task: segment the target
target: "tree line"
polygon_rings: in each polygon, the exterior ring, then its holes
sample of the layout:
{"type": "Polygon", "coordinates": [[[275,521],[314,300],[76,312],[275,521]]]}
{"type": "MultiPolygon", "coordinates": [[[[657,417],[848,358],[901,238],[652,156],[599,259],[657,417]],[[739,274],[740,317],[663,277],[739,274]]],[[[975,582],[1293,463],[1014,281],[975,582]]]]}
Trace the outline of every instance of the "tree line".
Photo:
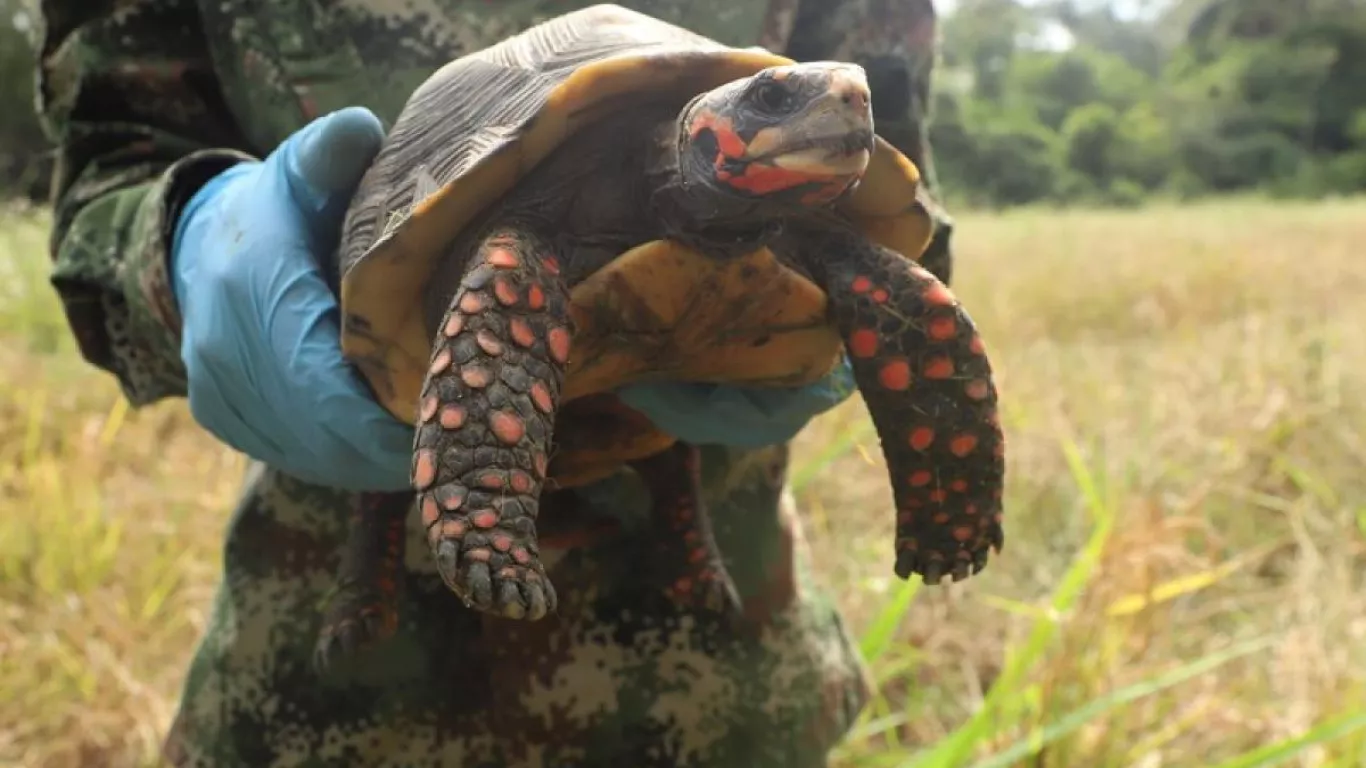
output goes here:
{"type": "MultiPolygon", "coordinates": [[[[946,199],[961,206],[1006,207],[1034,203],[1132,205],[1156,195],[1184,197],[1247,191],[1284,196],[1317,197],[1366,191],[1366,0],[1169,0],[1159,12],[1120,17],[1108,2],[988,0],[958,0],[951,12],[941,13],[941,49],[931,110],[936,172],[946,199]]],[[[28,0],[0,0],[0,142],[0,194],[45,199],[53,157],[34,110],[34,27],[28,0]]]]}

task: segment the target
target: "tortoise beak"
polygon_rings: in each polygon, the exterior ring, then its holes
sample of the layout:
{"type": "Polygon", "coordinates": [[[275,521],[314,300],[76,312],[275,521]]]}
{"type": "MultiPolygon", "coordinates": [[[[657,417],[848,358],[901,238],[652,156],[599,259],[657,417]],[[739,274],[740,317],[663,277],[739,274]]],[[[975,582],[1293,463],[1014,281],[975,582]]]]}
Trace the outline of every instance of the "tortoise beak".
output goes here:
{"type": "Polygon", "coordinates": [[[870,89],[863,69],[856,65],[831,63],[828,67],[818,93],[810,99],[801,113],[779,125],[761,130],[750,142],[745,160],[762,162],[788,170],[819,175],[841,176],[862,174],[868,165],[875,143],[870,89]]]}

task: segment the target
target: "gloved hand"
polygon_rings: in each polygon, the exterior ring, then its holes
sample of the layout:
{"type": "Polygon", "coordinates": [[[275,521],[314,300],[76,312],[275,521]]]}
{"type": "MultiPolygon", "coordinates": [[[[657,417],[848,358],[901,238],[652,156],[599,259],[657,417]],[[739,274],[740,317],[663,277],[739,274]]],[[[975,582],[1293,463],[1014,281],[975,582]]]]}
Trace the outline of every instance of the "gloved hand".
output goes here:
{"type": "Polygon", "coordinates": [[[627,405],[644,413],[662,429],[687,442],[698,444],[724,444],[742,447],[757,447],[789,441],[813,418],[847,399],[857,389],[847,357],[831,373],[809,385],[789,389],[755,388],[695,383],[657,383],[632,385],[618,389],[618,394],[627,405]]]}
{"type": "MultiPolygon", "coordinates": [[[[171,275],[183,319],[182,358],[186,367],[190,410],[203,427],[235,449],[306,481],[353,490],[398,490],[408,487],[413,431],[379,406],[341,354],[337,302],[320,273],[317,257],[334,250],[348,200],[383,139],[382,125],[370,111],[354,106],[317,119],[291,136],[262,162],[243,162],[215,176],[183,208],[172,242],[171,275]]],[[[757,446],[788,440],[816,415],[836,405],[854,390],[847,364],[816,384],[790,390],[750,389],[698,384],[633,385],[620,392],[625,401],[689,442],[757,446]]]]}
{"type": "Polygon", "coordinates": [[[350,489],[399,490],[408,486],[414,431],[381,408],[341,354],[338,304],[320,272],[319,258],[335,249],[346,205],[383,139],[382,125],[370,111],[352,107],[315,120],[288,138],[262,162],[240,162],[204,184],[184,207],[175,230],[171,259],[172,281],[183,319],[181,354],[187,372],[189,409],[204,428],[235,449],[306,481],[350,489]]]}

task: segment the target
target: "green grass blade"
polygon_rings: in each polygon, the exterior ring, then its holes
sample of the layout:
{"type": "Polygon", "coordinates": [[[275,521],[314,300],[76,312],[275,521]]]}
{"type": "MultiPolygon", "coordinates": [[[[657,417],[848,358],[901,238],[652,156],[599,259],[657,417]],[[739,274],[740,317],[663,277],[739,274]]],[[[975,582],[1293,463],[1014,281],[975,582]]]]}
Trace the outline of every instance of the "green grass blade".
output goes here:
{"type": "Polygon", "coordinates": [[[1082,551],[1069,567],[1051,601],[1049,616],[1035,622],[1023,647],[1007,652],[1007,661],[1001,676],[995,681],[982,706],[966,723],[933,748],[903,765],[916,768],[956,768],[964,764],[972,748],[992,735],[1010,727],[1010,723],[995,722],[1003,703],[1016,697],[1027,672],[1044,653],[1057,627],[1056,617],[1064,616],[1076,602],[1100,559],[1114,522],[1113,509],[1106,503],[1093,475],[1074,444],[1065,438],[1062,445],[1073,477],[1096,524],[1082,551]]]}
{"type": "Polygon", "coordinates": [[[1213,767],[1215,768],[1260,768],[1279,764],[1309,748],[1343,737],[1366,726],[1366,711],[1358,711],[1322,723],[1302,735],[1273,744],[1263,746],[1213,767]]]}
{"type": "Polygon", "coordinates": [[[870,664],[879,661],[891,643],[897,629],[907,613],[922,583],[916,579],[901,582],[893,599],[879,613],[860,639],[860,648],[863,656],[870,664]]]}
{"type": "Polygon", "coordinates": [[[876,431],[870,419],[860,419],[837,439],[832,441],[823,449],[794,470],[790,482],[790,486],[794,493],[799,492],[815,478],[821,471],[846,454],[861,440],[876,431]]]}
{"type": "Polygon", "coordinates": [[[1046,745],[1080,728],[1106,712],[1172,687],[1236,659],[1269,647],[1274,642],[1267,637],[1241,643],[1150,679],[1127,686],[1095,700],[1071,712],[999,753],[974,764],[971,768],[1001,768],[1019,760],[1038,754],[1046,745]]]}

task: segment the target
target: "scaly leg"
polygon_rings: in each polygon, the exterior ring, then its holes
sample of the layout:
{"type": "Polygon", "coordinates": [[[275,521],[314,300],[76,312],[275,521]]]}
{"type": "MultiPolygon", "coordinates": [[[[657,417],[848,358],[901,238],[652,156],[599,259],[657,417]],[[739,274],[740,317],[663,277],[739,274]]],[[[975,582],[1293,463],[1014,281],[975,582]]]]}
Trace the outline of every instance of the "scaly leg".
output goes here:
{"type": "Polygon", "coordinates": [[[854,376],[879,434],[892,482],[897,511],[895,573],[904,580],[919,572],[927,584],[936,584],[948,572],[956,582],[985,567],[991,550],[1003,547],[1002,498],[1004,479],[1004,438],[997,415],[997,392],[984,346],[970,317],[948,288],[924,268],[898,253],[852,235],[834,237],[802,250],[808,269],[821,276],[852,364],[854,376]]]}
{"type": "Polygon", "coordinates": [[[406,519],[413,500],[410,493],[360,493],[350,521],[348,534],[337,573],[337,591],[329,597],[315,651],[315,667],[324,672],[337,661],[388,638],[396,630],[399,593],[405,548],[406,519]]]}
{"type": "Polygon", "coordinates": [[[429,369],[421,397],[412,478],[428,540],[444,581],[461,599],[478,610],[515,619],[539,619],[556,608],[557,598],[540,559],[536,531],[538,500],[546,473],[552,430],[571,339],[567,294],[559,275],[558,263],[547,243],[532,233],[506,227],[486,237],[469,265],[436,334],[429,369]]]}
{"type": "Polygon", "coordinates": [[[738,617],[742,608],[734,583],[725,566],[713,535],[709,515],[703,503],[700,487],[700,454],[697,448],[680,441],[654,456],[629,462],[633,469],[640,474],[652,495],[652,512],[659,549],[651,559],[652,567],[668,598],[686,608],[701,608],[738,617]]]}

